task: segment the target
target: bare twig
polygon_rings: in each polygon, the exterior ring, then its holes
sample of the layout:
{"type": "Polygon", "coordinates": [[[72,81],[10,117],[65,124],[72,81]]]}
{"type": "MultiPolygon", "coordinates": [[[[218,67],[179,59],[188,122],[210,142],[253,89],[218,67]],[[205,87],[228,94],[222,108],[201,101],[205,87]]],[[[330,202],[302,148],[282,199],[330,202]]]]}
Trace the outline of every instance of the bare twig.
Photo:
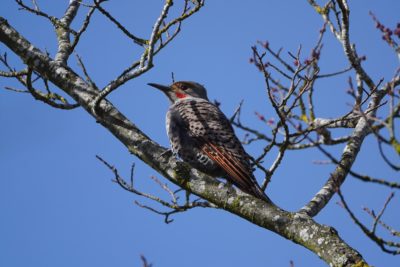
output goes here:
{"type": "Polygon", "coordinates": [[[32,8],[26,5],[23,0],[15,0],[17,4],[22,8],[20,9],[27,11],[36,15],[39,16],[43,17],[49,20],[54,25],[58,23],[58,19],[57,18],[46,13],[41,11],[38,7],[38,6],[34,4],[34,8],[32,8]]]}
{"type": "Polygon", "coordinates": [[[20,71],[9,71],[11,72],[0,71],[0,76],[10,78],[15,78],[21,76],[27,75],[27,70],[24,70],[20,71]]]}
{"type": "Polygon", "coordinates": [[[90,85],[94,88],[98,89],[97,85],[95,83],[91,78],[88,73],[86,68],[83,62],[81,57],[77,54],[76,55],[76,56],[78,63],[82,70],[85,76],[87,83],[88,81],[90,85]]]}
{"type": "Polygon", "coordinates": [[[171,41],[176,37],[180,30],[180,25],[181,21],[187,18],[199,10],[203,5],[203,1],[199,1],[194,8],[188,11],[185,4],[182,15],[175,19],[162,28],[161,27],[168,14],[168,12],[173,3],[171,0],[166,0],[160,15],[157,19],[153,27],[153,29],[144,51],[141,56],[140,60],[135,62],[128,68],[116,79],[109,83],[92,102],[92,110],[96,115],[96,110],[102,99],[103,99],[113,91],[126,82],[143,74],[153,67],[153,59],[156,54],[171,41]],[[174,24],[178,24],[177,28],[174,34],[170,35],[167,41],[160,43],[158,47],[155,47],[157,42],[161,40],[161,35],[169,30],[174,24]]]}
{"type": "Polygon", "coordinates": [[[120,176],[117,169],[102,158],[96,154],[96,158],[99,160],[112,171],[114,175],[115,181],[117,183],[124,189],[139,196],[149,199],[166,207],[172,210],[167,211],[160,211],[152,207],[142,204],[135,199],[135,204],[141,207],[149,210],[157,214],[164,216],[165,223],[170,223],[174,220],[169,217],[174,214],[184,212],[191,209],[198,207],[206,208],[215,206],[208,202],[204,201],[195,200],[190,202],[188,197],[183,205],[177,203],[178,198],[175,191],[174,193],[167,185],[163,183],[154,176],[150,177],[154,181],[164,190],[171,196],[171,202],[166,201],[156,196],[146,193],[142,192],[135,188],[133,183],[134,171],[134,165],[132,165],[130,178],[131,180],[129,184],[120,176]]]}
{"type": "Polygon", "coordinates": [[[143,46],[148,43],[147,40],[140,38],[134,35],[128,30],[116,19],[106,10],[101,6],[101,3],[105,1],[94,0],[94,7],[98,10],[99,10],[101,14],[102,14],[118,27],[122,32],[136,44],[140,46],[143,46]]]}
{"type": "Polygon", "coordinates": [[[153,265],[149,263],[148,262],[144,255],[140,255],[140,257],[142,261],[143,264],[142,267],[152,267],[153,265]]]}
{"type": "Polygon", "coordinates": [[[377,224],[385,209],[392,197],[389,196],[382,209],[379,218],[377,217],[379,216],[372,216],[374,217],[374,221],[373,225],[372,230],[369,230],[355,215],[350,209],[343,196],[342,192],[338,189],[338,194],[340,198],[342,206],[347,212],[355,224],[360,227],[360,228],[364,233],[367,236],[373,241],[385,252],[393,255],[397,255],[400,254],[400,243],[396,242],[389,241],[377,236],[375,232],[376,228],[375,224],[377,224]]]}
{"type": "Polygon", "coordinates": [[[20,93],[31,93],[27,90],[21,89],[17,89],[12,87],[5,86],[7,87],[4,87],[4,89],[15,92],[20,93]]]}
{"type": "MultiPolygon", "coordinates": [[[[267,89],[267,93],[270,101],[274,109],[280,120],[280,124],[281,124],[283,128],[285,133],[284,140],[282,146],[280,146],[278,155],[277,155],[276,159],[268,171],[268,175],[264,182],[262,186],[265,188],[269,182],[273,174],[280,164],[284,156],[286,150],[289,144],[289,129],[286,123],[286,117],[282,109],[285,107],[285,99],[279,106],[275,101],[272,94],[271,89],[269,82],[269,75],[263,62],[263,55],[260,55],[255,47],[253,47],[253,53],[257,61],[257,63],[260,67],[263,74],[267,89]]],[[[297,75],[297,69],[294,73],[294,77],[298,76],[297,75]]],[[[288,97],[290,97],[290,90],[288,93],[288,97]]]]}
{"type": "Polygon", "coordinates": [[[87,29],[90,23],[90,21],[94,12],[97,9],[94,7],[90,7],[90,8],[81,27],[78,31],[74,37],[74,39],[71,45],[71,51],[74,51],[76,47],[79,42],[81,37],[83,34],[87,29]]]}
{"type": "Polygon", "coordinates": [[[242,99],[239,104],[235,111],[229,120],[231,124],[235,119],[237,115],[239,118],[241,110],[244,100],[242,99]]]}
{"type": "Polygon", "coordinates": [[[361,175],[351,170],[350,169],[349,174],[358,179],[365,182],[369,182],[387,186],[388,187],[396,189],[400,189],[400,183],[392,182],[382,179],[374,178],[370,176],[366,175],[361,175]]]}
{"type": "Polygon", "coordinates": [[[319,74],[315,77],[318,78],[328,78],[340,75],[346,73],[352,69],[352,66],[350,66],[342,70],[335,72],[323,74],[319,74]]]}
{"type": "Polygon", "coordinates": [[[51,93],[45,94],[41,93],[40,91],[33,88],[32,83],[31,77],[32,75],[32,71],[29,67],[28,69],[28,73],[27,73],[25,85],[28,90],[35,99],[43,102],[55,108],[67,110],[70,110],[76,108],[80,106],[78,103],[74,104],[69,104],[66,99],[59,95],[55,93],[51,93]],[[58,103],[54,100],[58,100],[62,102],[63,103],[58,103]]]}

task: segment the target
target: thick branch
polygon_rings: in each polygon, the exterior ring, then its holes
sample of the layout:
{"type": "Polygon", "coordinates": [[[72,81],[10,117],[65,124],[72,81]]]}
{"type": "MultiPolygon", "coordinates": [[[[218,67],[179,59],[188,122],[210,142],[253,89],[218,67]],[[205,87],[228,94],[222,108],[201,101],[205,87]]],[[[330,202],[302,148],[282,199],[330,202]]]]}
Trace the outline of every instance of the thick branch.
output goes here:
{"type": "Polygon", "coordinates": [[[370,117],[361,117],[358,122],[346,146],[345,147],[340,160],[335,169],[324,186],[320,190],[308,204],[299,211],[307,214],[312,217],[317,215],[327,204],[332,197],[337,191],[345,180],[345,179],[357,157],[357,156],[365,137],[370,133],[372,120],[370,119],[375,115],[376,109],[379,105],[382,98],[385,94],[383,90],[381,91],[378,90],[373,93],[367,112],[371,112],[370,117]]]}
{"type": "Polygon", "coordinates": [[[372,91],[375,87],[375,84],[369,76],[365,71],[361,65],[361,61],[358,57],[355,49],[355,45],[350,43],[349,34],[349,29],[350,25],[349,16],[350,11],[348,7],[347,0],[339,0],[338,5],[342,12],[341,21],[341,29],[342,27],[341,35],[339,41],[341,41],[344,51],[350,63],[357,73],[361,78],[368,86],[372,91]]]}
{"type": "Polygon", "coordinates": [[[80,2],[77,0],[71,0],[69,5],[63,17],[59,20],[59,24],[64,25],[61,27],[56,24],[56,30],[58,41],[58,51],[55,57],[55,60],[61,63],[66,63],[69,57],[72,52],[72,47],[70,41],[70,34],[69,27],[76,15],[80,6],[80,2]]]}

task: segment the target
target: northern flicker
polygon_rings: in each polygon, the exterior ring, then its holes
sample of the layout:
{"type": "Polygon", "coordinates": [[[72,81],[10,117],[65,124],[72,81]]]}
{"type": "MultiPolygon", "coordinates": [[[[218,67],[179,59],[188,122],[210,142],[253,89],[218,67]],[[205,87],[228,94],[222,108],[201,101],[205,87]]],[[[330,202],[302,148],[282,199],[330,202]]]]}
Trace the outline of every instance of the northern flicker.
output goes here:
{"type": "Polygon", "coordinates": [[[166,118],[166,126],[168,135],[173,153],[179,156],[182,160],[198,170],[211,176],[224,178],[228,181],[236,186],[241,190],[256,197],[271,202],[258,185],[253,174],[249,156],[245,151],[241,143],[236,136],[229,121],[216,105],[212,104],[208,99],[206,89],[201,85],[195,82],[186,81],[174,82],[171,86],[167,86],[151,83],[147,84],[162,91],[169,99],[171,103],[166,118]]]}

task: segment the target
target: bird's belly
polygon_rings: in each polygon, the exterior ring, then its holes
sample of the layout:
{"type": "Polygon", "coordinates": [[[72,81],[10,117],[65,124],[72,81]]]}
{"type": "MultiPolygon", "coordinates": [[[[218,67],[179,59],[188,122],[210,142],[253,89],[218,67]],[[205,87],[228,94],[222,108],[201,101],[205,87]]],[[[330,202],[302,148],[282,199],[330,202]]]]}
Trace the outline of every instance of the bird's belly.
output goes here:
{"type": "Polygon", "coordinates": [[[170,140],[171,148],[174,154],[175,154],[185,162],[189,164],[192,167],[197,169],[202,172],[214,177],[221,177],[226,175],[222,168],[218,165],[199,149],[198,144],[192,140],[188,137],[183,137],[179,135],[170,135],[170,140]]]}
{"type": "Polygon", "coordinates": [[[182,160],[192,166],[192,167],[212,176],[222,176],[224,172],[222,170],[218,165],[205,154],[198,149],[193,146],[186,145],[178,148],[172,148],[173,152],[179,156],[182,160]]]}

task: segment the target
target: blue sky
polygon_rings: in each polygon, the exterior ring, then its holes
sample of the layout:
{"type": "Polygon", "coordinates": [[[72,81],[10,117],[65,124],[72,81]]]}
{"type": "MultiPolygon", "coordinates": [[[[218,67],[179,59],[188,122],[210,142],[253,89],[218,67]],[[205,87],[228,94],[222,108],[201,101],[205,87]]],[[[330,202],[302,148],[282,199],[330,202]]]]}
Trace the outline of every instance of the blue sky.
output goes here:
{"type": "MultiPolygon", "coordinates": [[[[139,255],[143,254],[156,267],[177,266],[288,266],[291,259],[297,266],[326,266],[323,262],[304,248],[221,210],[199,209],[176,215],[172,224],[166,225],[163,218],[133,204],[137,197],[124,191],[111,181],[112,175],[95,157],[97,153],[119,168],[121,174],[127,177],[132,162],[136,163],[135,175],[137,186],[144,191],[168,197],[148,178],[152,175],[161,176],[135,158],[110,134],[82,110],[65,111],[53,109],[27,95],[0,90],[0,167],[2,175],[0,182],[0,266],[141,266],[139,255]]],[[[258,40],[268,40],[271,47],[294,51],[302,43],[305,59],[316,40],[322,24],[321,19],[305,1],[254,1],[208,1],[202,10],[183,24],[181,35],[155,58],[155,66],[150,72],[126,84],[109,97],[113,104],[152,138],[164,146],[168,146],[164,123],[168,102],[162,94],[145,84],[149,82],[170,84],[172,71],[176,80],[195,80],[207,86],[209,98],[222,102],[221,109],[228,115],[232,114],[240,101],[244,99],[242,121],[266,132],[271,131],[254,116],[255,110],[269,117],[276,117],[266,98],[262,75],[248,62],[251,52],[250,48],[258,40]]],[[[385,45],[368,14],[371,9],[387,26],[394,27],[399,20],[400,2],[395,0],[379,1],[366,0],[351,2],[351,35],[360,53],[367,55],[366,68],[374,79],[390,79],[399,63],[392,50],[385,45]]],[[[104,86],[140,55],[140,50],[101,16],[95,15],[92,23],[77,49],[92,77],[99,86],[104,86]]],[[[303,206],[324,183],[334,167],[330,165],[314,165],[312,160],[325,160],[322,154],[311,151],[290,151],[266,191],[277,204],[288,210],[295,210],[303,206]]],[[[319,223],[331,225],[337,229],[343,239],[363,254],[367,261],[374,266],[394,266],[400,263],[399,257],[384,254],[352,224],[347,214],[335,203],[339,199],[335,197],[316,219],[319,223]]],[[[2,0],[0,14],[35,45],[53,55],[56,48],[55,34],[47,21],[19,10],[14,1],[2,0]]],[[[146,38],[163,5],[162,1],[119,1],[115,0],[103,5],[135,34],[146,38]]],[[[353,101],[346,95],[347,75],[340,78],[319,82],[316,87],[317,117],[332,117],[345,113],[349,108],[346,103],[353,101]]],[[[342,188],[356,213],[370,226],[370,222],[362,211],[363,206],[379,209],[389,193],[385,188],[364,184],[349,177],[342,188]]],[[[380,177],[398,179],[398,174],[390,172],[378,158],[376,141],[368,137],[355,164],[355,169],[380,177]]],[[[343,69],[347,64],[339,43],[328,34],[322,53],[321,74],[343,69]]],[[[57,16],[62,14],[68,1],[37,1],[42,9],[57,16]]],[[[384,219],[399,229],[399,199],[397,195],[384,219]]],[[[250,154],[257,155],[262,148],[261,144],[246,148],[250,154]]],[[[19,86],[11,80],[0,79],[0,86],[19,86]]],[[[9,53],[9,60],[18,67],[22,63],[9,53]]],[[[340,146],[330,151],[338,157],[344,146],[340,146]]],[[[268,167],[276,156],[272,153],[264,162],[268,167]]],[[[80,71],[73,59],[70,67],[80,71]]],[[[0,52],[8,51],[1,43],[0,52]]],[[[243,132],[237,131],[238,137],[243,137],[243,132]]],[[[84,7],[78,17],[84,16],[84,7]]]]}

